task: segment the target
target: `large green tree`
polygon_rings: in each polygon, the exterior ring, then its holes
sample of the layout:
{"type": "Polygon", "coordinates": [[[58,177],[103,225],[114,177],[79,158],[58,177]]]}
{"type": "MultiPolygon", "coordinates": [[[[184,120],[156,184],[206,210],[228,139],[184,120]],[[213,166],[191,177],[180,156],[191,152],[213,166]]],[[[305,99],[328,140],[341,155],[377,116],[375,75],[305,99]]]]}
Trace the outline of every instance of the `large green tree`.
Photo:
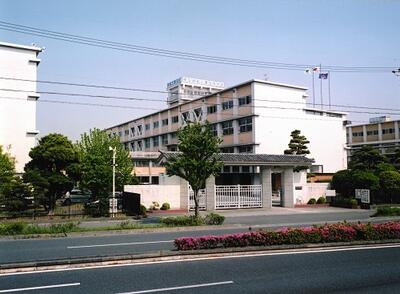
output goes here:
{"type": "Polygon", "coordinates": [[[199,211],[199,204],[198,193],[200,189],[205,188],[207,178],[213,175],[217,175],[220,171],[223,165],[222,161],[218,158],[219,149],[219,145],[222,141],[221,139],[213,135],[208,124],[202,124],[198,122],[193,123],[189,123],[178,131],[178,150],[180,151],[176,157],[171,157],[166,163],[166,171],[167,175],[171,176],[173,175],[178,176],[186,180],[192,188],[194,193],[195,211],[195,215],[197,218],[199,211]]]}
{"type": "Polygon", "coordinates": [[[30,150],[31,161],[26,164],[25,171],[24,180],[30,183],[34,191],[37,192],[39,200],[46,210],[51,211],[54,209],[56,200],[62,196],[67,191],[73,188],[75,176],[74,172],[68,172],[71,170],[75,170],[78,163],[78,152],[70,140],[64,135],[54,133],[41,138],[38,145],[30,150]]]}
{"type": "Polygon", "coordinates": [[[91,191],[94,198],[99,199],[107,199],[112,189],[112,152],[109,147],[116,148],[116,191],[122,191],[124,185],[134,183],[135,179],[132,175],[133,167],[133,163],[129,153],[120,142],[118,138],[108,136],[106,132],[98,129],[94,129],[86,133],[82,134],[80,141],[76,144],[79,155],[80,163],[80,172],[81,178],[80,183],[80,187],[91,191]]]}
{"type": "Polygon", "coordinates": [[[14,175],[15,173],[15,159],[10,156],[11,155],[4,151],[3,152],[3,148],[0,144],[0,184],[10,180],[14,175]]]}
{"type": "Polygon", "coordinates": [[[374,170],[377,168],[378,164],[384,163],[388,162],[387,161],[386,157],[380,154],[379,150],[376,149],[368,145],[365,146],[361,147],[360,149],[356,151],[352,154],[351,159],[349,163],[349,168],[352,169],[371,170],[369,171],[374,170]]]}

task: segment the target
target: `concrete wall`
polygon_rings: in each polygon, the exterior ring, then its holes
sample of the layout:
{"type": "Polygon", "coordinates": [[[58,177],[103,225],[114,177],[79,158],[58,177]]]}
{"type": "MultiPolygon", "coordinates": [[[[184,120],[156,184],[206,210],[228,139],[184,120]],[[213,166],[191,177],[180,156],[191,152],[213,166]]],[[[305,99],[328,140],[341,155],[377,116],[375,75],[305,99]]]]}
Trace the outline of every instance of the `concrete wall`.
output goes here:
{"type": "MultiPolygon", "coordinates": [[[[29,152],[36,142],[36,135],[38,132],[36,129],[36,100],[38,96],[36,93],[36,83],[32,82],[1,79],[0,84],[2,89],[14,89],[19,91],[10,91],[0,90],[0,96],[9,98],[4,98],[0,99],[0,145],[2,145],[4,150],[9,152],[16,160],[16,171],[21,174],[26,163],[30,161],[29,152]]],[[[42,50],[36,47],[15,45],[15,47],[9,46],[5,43],[0,43],[0,76],[21,79],[37,81],[37,66],[39,62],[37,58],[37,53],[42,50]]]]}
{"type": "Polygon", "coordinates": [[[346,118],[331,117],[324,115],[317,115],[307,114],[303,109],[306,105],[306,100],[303,96],[307,93],[305,90],[254,83],[254,96],[255,110],[257,117],[255,117],[255,142],[261,144],[256,149],[256,153],[277,154],[283,154],[284,150],[288,148],[288,144],[290,140],[290,134],[294,129],[299,129],[304,136],[310,141],[309,148],[311,154],[308,156],[315,159],[315,164],[324,166],[324,172],[334,172],[347,168],[347,162],[346,153],[344,148],[346,143],[346,132],[342,121],[346,118]],[[273,102],[277,100],[282,102],[273,102]]]}
{"type": "Polygon", "coordinates": [[[181,202],[180,199],[180,186],[178,185],[124,185],[124,191],[127,192],[139,193],[141,196],[141,203],[148,208],[151,206],[153,201],[158,202],[160,206],[166,202],[170,204],[171,209],[180,209],[181,202]]]}
{"type": "Polygon", "coordinates": [[[324,196],[325,198],[325,193],[328,188],[329,190],[329,183],[307,183],[307,184],[303,186],[303,191],[302,200],[301,204],[307,204],[307,203],[311,198],[315,198],[317,200],[319,197],[324,196]]]}

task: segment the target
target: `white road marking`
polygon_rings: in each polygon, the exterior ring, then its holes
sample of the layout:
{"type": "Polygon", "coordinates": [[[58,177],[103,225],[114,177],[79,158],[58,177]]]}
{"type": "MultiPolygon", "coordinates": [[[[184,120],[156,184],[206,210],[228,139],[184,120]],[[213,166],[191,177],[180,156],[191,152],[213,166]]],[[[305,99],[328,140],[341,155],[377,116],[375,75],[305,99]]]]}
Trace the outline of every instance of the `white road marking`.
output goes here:
{"type": "Polygon", "coordinates": [[[81,284],[79,283],[71,283],[67,284],[60,284],[43,286],[31,287],[24,288],[8,289],[4,290],[0,290],[0,293],[8,293],[26,291],[36,290],[45,289],[58,288],[67,287],[78,286],[81,284]]]}
{"type": "Polygon", "coordinates": [[[120,243],[115,243],[101,244],[87,245],[71,246],[67,246],[67,249],[78,249],[85,248],[104,247],[121,246],[140,245],[152,244],[165,243],[171,243],[175,240],[162,240],[160,241],[154,241],[140,242],[120,243]]]}
{"type": "Polygon", "coordinates": [[[137,294],[146,293],[163,292],[176,290],[187,289],[204,287],[208,287],[222,285],[232,284],[235,282],[231,281],[224,281],[222,282],[208,283],[191,285],[181,286],[165,288],[152,289],[148,290],[143,290],[139,291],[129,292],[117,293],[120,294],[137,294]]]}
{"type": "MultiPolygon", "coordinates": [[[[161,260],[144,262],[121,264],[116,264],[98,265],[76,268],[65,268],[42,270],[34,270],[25,272],[7,273],[0,274],[0,276],[8,276],[55,272],[97,269],[119,267],[134,266],[151,265],[169,263],[187,262],[198,261],[202,261],[222,259],[245,258],[249,257],[270,256],[280,255],[324,253],[346,251],[368,250],[377,249],[400,248],[400,243],[395,244],[375,245],[374,246],[366,245],[362,245],[358,247],[342,247],[326,248],[320,249],[310,248],[294,250],[287,250],[262,253],[258,252],[252,252],[248,254],[244,254],[240,252],[236,255],[232,255],[236,253],[228,253],[229,255],[203,257],[169,260],[161,260]]],[[[197,254],[194,250],[192,254],[197,254]]]]}

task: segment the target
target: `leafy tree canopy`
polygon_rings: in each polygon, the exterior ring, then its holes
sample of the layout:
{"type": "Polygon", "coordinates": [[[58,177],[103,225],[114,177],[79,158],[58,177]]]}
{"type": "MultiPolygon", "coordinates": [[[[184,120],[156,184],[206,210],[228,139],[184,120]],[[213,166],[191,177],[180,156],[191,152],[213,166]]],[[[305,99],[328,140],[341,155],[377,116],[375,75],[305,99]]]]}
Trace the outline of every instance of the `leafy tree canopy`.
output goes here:
{"type": "Polygon", "coordinates": [[[103,131],[98,129],[94,129],[86,133],[82,134],[80,141],[76,144],[80,160],[80,173],[81,177],[80,186],[91,191],[93,196],[97,198],[107,198],[112,189],[112,152],[109,147],[116,148],[116,190],[122,191],[124,185],[134,183],[135,179],[132,175],[133,167],[133,163],[128,151],[126,150],[117,137],[110,137],[103,131]]]}
{"type": "Polygon", "coordinates": [[[349,163],[349,168],[353,169],[372,170],[376,169],[377,165],[381,163],[386,163],[387,161],[386,157],[380,154],[380,152],[376,149],[368,145],[367,145],[354,152],[355,153],[351,156],[351,160],[349,163]]]}
{"type": "Polygon", "coordinates": [[[195,210],[195,215],[198,216],[198,191],[205,187],[207,178],[212,175],[216,176],[223,166],[222,162],[218,157],[219,149],[218,145],[223,141],[212,134],[208,123],[204,124],[197,122],[191,122],[178,131],[178,148],[180,152],[177,157],[171,158],[166,164],[166,173],[171,176],[173,175],[178,176],[186,180],[192,188],[194,192],[195,210]]]}
{"type": "Polygon", "coordinates": [[[74,184],[73,178],[68,174],[68,170],[74,165],[78,164],[78,155],[77,151],[71,142],[66,136],[54,133],[41,138],[38,145],[31,150],[29,154],[32,159],[26,165],[24,179],[29,182],[33,186],[33,190],[38,192],[41,196],[41,199],[45,208],[50,210],[54,209],[55,201],[64,193],[72,188],[74,184]]]}
{"type": "Polygon", "coordinates": [[[0,183],[1,183],[12,178],[15,173],[15,159],[10,156],[7,152],[4,152],[2,147],[0,144],[0,183]]]}

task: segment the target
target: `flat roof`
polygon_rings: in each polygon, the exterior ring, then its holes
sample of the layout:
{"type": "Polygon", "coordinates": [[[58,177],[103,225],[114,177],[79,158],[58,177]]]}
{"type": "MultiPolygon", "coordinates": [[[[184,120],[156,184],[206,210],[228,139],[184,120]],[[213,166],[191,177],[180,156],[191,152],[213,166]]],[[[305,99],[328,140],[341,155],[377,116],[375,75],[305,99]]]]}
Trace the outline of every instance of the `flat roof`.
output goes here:
{"type": "Polygon", "coordinates": [[[258,83],[281,87],[292,88],[302,90],[308,90],[308,88],[288,84],[278,83],[263,80],[253,79],[224,89],[220,91],[215,92],[208,95],[199,97],[189,101],[169,107],[166,108],[159,111],[148,114],[116,125],[106,128],[106,130],[109,129],[122,126],[131,122],[151,116],[183,105],[206,98],[214,96],[220,94],[218,93],[229,91],[235,88],[247,85],[253,83],[258,83]]]}
{"type": "Polygon", "coordinates": [[[44,49],[36,46],[30,45],[31,46],[17,44],[4,42],[0,42],[0,46],[5,47],[20,49],[25,50],[40,52],[44,49]]]}

